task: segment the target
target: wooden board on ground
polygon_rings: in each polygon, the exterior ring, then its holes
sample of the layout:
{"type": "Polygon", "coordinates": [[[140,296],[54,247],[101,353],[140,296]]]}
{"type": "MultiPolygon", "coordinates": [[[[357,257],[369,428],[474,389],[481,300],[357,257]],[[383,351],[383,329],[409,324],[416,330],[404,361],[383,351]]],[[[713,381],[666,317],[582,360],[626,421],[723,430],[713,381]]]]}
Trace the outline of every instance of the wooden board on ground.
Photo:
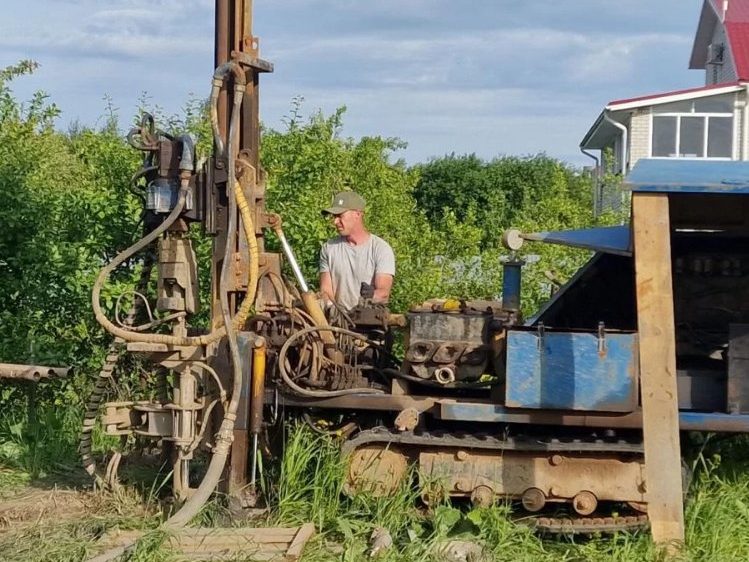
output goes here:
{"type": "MultiPolygon", "coordinates": [[[[307,542],[316,532],[313,523],[308,523],[300,527],[284,528],[182,528],[170,532],[163,543],[182,555],[181,559],[210,561],[233,560],[245,557],[252,560],[287,561],[294,561],[299,559],[307,542]]],[[[108,552],[93,560],[98,560],[109,552],[123,552],[145,535],[143,531],[122,531],[116,530],[108,533],[99,541],[99,545],[108,552]]]]}
{"type": "Polygon", "coordinates": [[[633,193],[632,210],[639,344],[640,369],[646,480],[646,497],[653,538],[656,543],[684,542],[684,530],[676,371],[674,315],[670,234],[669,201],[667,194],[633,193]]]}

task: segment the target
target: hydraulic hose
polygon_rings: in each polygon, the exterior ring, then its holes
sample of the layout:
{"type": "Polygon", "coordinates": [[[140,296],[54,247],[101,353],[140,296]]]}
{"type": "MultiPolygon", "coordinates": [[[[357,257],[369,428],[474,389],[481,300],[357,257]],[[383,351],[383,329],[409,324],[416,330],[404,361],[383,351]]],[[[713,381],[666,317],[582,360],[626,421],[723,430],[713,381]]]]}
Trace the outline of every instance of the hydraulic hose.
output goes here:
{"type": "MultiPolygon", "coordinates": [[[[211,116],[217,152],[223,156],[224,145],[219,133],[217,113],[218,92],[230,71],[235,79],[233,107],[228,136],[228,185],[234,189],[227,189],[229,200],[229,219],[227,227],[227,241],[220,278],[220,297],[223,327],[203,336],[195,337],[179,337],[156,334],[141,334],[119,329],[107,319],[100,309],[99,300],[102,285],[111,271],[131,255],[146,246],[145,240],[152,241],[162,234],[176,219],[184,206],[187,192],[185,179],[177,205],[161,226],[145,238],[120,254],[100,272],[95,285],[92,299],[97,320],[111,333],[129,341],[141,341],[179,345],[204,345],[217,340],[226,335],[228,339],[233,371],[233,381],[231,397],[218,432],[212,456],[205,474],[199,486],[182,507],[163,524],[164,529],[172,529],[184,526],[199,512],[219,483],[230,451],[243,380],[235,329],[244,323],[255,298],[258,280],[258,248],[249,206],[235,177],[234,144],[246,82],[244,72],[237,63],[230,61],[218,67],[215,71],[211,96],[211,116]],[[241,214],[250,253],[250,269],[247,294],[239,310],[232,321],[228,299],[228,280],[233,237],[237,234],[236,214],[233,210],[235,205],[241,214]]],[[[102,562],[124,553],[131,545],[113,550],[100,557],[102,562]]]]}
{"type": "MultiPolygon", "coordinates": [[[[233,431],[239,404],[243,380],[235,327],[232,322],[228,293],[229,265],[233,246],[230,242],[236,234],[237,226],[237,217],[233,210],[236,205],[238,187],[234,175],[234,143],[245,86],[243,72],[239,72],[242,76],[243,83],[235,83],[232,115],[228,133],[229,185],[234,185],[236,189],[228,189],[229,199],[229,217],[227,229],[227,240],[221,273],[219,292],[224,329],[228,340],[233,374],[233,381],[231,397],[216,437],[216,441],[208,468],[199,486],[194,493],[177,512],[165,522],[164,527],[171,528],[183,526],[199,512],[217,486],[223,473],[233,439],[233,431]]],[[[221,65],[214,75],[214,90],[217,76],[221,71],[225,77],[227,65],[221,65]]],[[[236,63],[231,63],[231,68],[241,70],[236,63]]],[[[251,239],[255,239],[253,227],[251,239]]],[[[252,260],[256,265],[258,260],[252,260]]]]}
{"type": "MultiPolygon", "coordinates": [[[[224,144],[219,131],[217,106],[219,93],[225,79],[231,73],[234,78],[234,106],[229,131],[229,185],[234,187],[227,190],[230,201],[234,201],[241,215],[250,256],[250,269],[248,275],[248,290],[233,321],[234,328],[241,328],[247,319],[256,295],[259,275],[259,255],[254,224],[248,203],[239,184],[235,180],[233,147],[239,120],[239,110],[246,87],[246,76],[237,62],[230,61],[219,66],[214,72],[211,96],[211,122],[218,155],[224,155],[224,144]]],[[[111,272],[127,259],[139,251],[149,243],[165,232],[178,218],[184,206],[188,188],[189,174],[193,169],[194,144],[189,136],[181,136],[183,150],[180,162],[181,178],[180,195],[182,202],[178,212],[176,206],[162,224],[145,238],[120,253],[109,265],[102,269],[97,279],[92,292],[92,303],[96,319],[108,332],[127,341],[165,344],[169,345],[190,346],[208,345],[222,338],[227,332],[226,326],[204,335],[191,337],[162,334],[136,333],[118,327],[108,319],[101,309],[100,302],[100,294],[104,283],[111,272]]],[[[230,257],[228,244],[223,267],[226,268],[230,257]]],[[[230,224],[234,218],[234,213],[230,213],[230,224]]]]}
{"type": "Polygon", "coordinates": [[[221,88],[225,80],[229,73],[233,73],[235,84],[235,94],[236,96],[237,87],[241,85],[243,92],[246,87],[246,77],[240,66],[231,60],[217,67],[214,73],[210,98],[210,117],[216,154],[223,157],[225,153],[223,138],[221,137],[218,116],[218,100],[221,88]]]}
{"type": "Polygon", "coordinates": [[[303,336],[311,333],[323,331],[347,335],[371,345],[376,344],[360,334],[346,329],[332,326],[313,326],[299,331],[290,336],[284,344],[279,352],[278,361],[279,373],[286,384],[293,390],[302,396],[318,398],[334,397],[355,394],[383,394],[382,390],[371,388],[355,388],[330,391],[324,390],[311,390],[303,388],[296,384],[286,371],[285,358],[292,343],[296,340],[303,336]]]}
{"type": "MultiPolygon", "coordinates": [[[[119,353],[123,342],[119,339],[115,339],[109,346],[105,360],[96,380],[93,390],[86,403],[79,444],[79,450],[84,468],[92,477],[96,473],[96,462],[92,454],[92,433],[99,413],[99,409],[106,395],[107,389],[111,386],[115,368],[119,359],[119,353]]],[[[146,254],[143,264],[139,281],[137,287],[138,292],[146,293],[155,259],[154,252],[150,251],[146,254]]],[[[132,325],[140,311],[143,301],[136,299],[132,303],[125,320],[126,325],[132,325]]]]}
{"type": "Polygon", "coordinates": [[[135,341],[157,343],[174,343],[178,345],[192,345],[190,344],[164,340],[163,338],[172,338],[176,340],[188,339],[158,334],[149,334],[133,332],[119,327],[112,323],[103,312],[100,305],[100,294],[104,283],[113,270],[134,254],[138,253],[160,237],[179,217],[184,208],[188,191],[187,180],[183,179],[176,204],[170,213],[160,225],[143,238],[119,254],[99,272],[92,291],[92,305],[96,319],[104,328],[115,336],[127,341],[135,341]]]}
{"type": "MultiPolygon", "coordinates": [[[[163,334],[139,333],[119,327],[109,320],[102,310],[99,302],[101,290],[107,278],[115,268],[148,245],[166,231],[178,217],[184,205],[187,191],[180,191],[182,202],[178,212],[174,209],[161,225],[146,237],[117,255],[113,261],[100,271],[92,292],[92,304],[97,321],[110,333],[126,341],[157,343],[186,346],[194,346],[207,345],[218,340],[226,334],[225,326],[210,333],[199,336],[185,337],[163,334]]],[[[248,290],[233,321],[233,326],[238,329],[242,327],[248,317],[256,295],[259,275],[259,253],[254,224],[248,202],[238,182],[234,182],[234,193],[242,220],[243,227],[248,246],[249,258],[248,290]]]]}

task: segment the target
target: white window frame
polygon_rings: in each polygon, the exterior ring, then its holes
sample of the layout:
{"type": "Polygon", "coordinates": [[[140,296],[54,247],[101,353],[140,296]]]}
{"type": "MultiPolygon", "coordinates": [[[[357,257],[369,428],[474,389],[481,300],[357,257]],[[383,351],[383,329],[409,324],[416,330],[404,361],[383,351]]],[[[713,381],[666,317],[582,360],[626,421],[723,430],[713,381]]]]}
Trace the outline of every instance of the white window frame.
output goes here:
{"type": "MultiPolygon", "coordinates": [[[[648,143],[649,158],[660,159],[704,160],[728,161],[736,160],[737,149],[736,134],[736,129],[737,123],[735,111],[727,112],[655,112],[655,107],[650,107],[650,131],[648,143]],[[731,156],[725,157],[711,157],[707,156],[707,152],[709,132],[709,117],[732,118],[731,156]],[[681,143],[680,134],[682,117],[700,117],[704,118],[703,152],[704,156],[689,157],[683,156],[678,156],[681,152],[681,143]],[[675,138],[675,142],[676,156],[653,156],[654,117],[676,117],[675,138]]],[[[691,99],[692,103],[697,99],[691,99]]]]}

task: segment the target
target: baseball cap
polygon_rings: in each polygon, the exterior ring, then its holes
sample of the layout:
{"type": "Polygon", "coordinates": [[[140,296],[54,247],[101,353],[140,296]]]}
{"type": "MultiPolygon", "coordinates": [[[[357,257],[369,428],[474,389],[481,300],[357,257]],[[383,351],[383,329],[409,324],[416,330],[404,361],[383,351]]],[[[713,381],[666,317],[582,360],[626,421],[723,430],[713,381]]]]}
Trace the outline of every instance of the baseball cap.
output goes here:
{"type": "Polygon", "coordinates": [[[331,206],[322,210],[322,214],[338,215],[348,210],[352,210],[363,211],[365,207],[365,201],[363,197],[352,191],[345,191],[335,194],[331,202],[331,206]]]}

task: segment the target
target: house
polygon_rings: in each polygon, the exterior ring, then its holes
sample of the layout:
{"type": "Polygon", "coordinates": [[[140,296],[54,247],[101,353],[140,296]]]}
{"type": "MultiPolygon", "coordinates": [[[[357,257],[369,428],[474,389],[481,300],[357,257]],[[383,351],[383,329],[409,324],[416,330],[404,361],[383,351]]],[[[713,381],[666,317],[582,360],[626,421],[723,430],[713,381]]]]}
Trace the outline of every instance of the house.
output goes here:
{"type": "Polygon", "coordinates": [[[705,70],[705,86],[613,101],[607,104],[580,143],[581,151],[596,161],[596,178],[595,203],[597,212],[607,208],[618,208],[626,195],[606,185],[604,172],[625,175],[640,158],[668,158],[734,160],[749,160],[749,31],[749,0],[704,0],[690,58],[689,68],[705,70]]]}

